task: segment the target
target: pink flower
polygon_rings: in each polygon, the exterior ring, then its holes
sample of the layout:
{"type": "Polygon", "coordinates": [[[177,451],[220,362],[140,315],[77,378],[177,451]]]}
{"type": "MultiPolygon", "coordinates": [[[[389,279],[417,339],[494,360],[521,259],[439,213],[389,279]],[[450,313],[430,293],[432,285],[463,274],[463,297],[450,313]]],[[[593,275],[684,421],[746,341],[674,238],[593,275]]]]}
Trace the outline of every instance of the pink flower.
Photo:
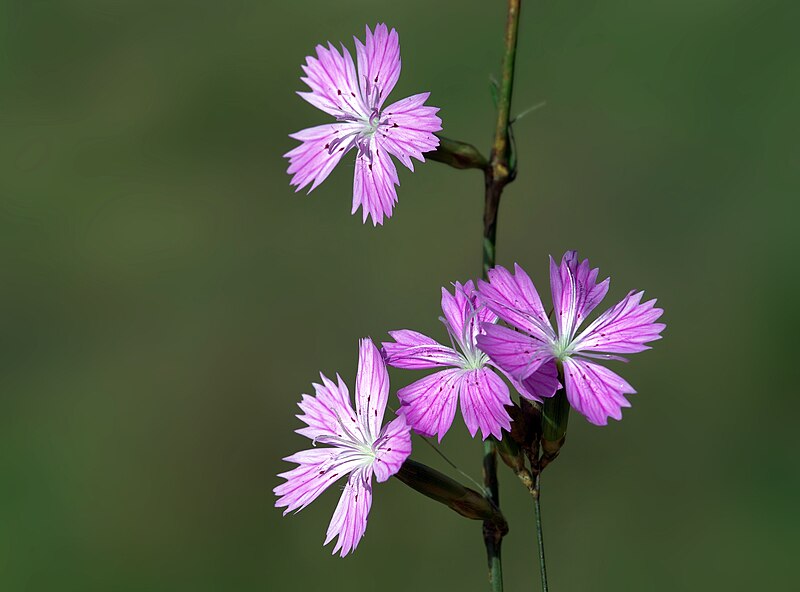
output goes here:
{"type": "Polygon", "coordinates": [[[399,390],[398,394],[406,419],[417,432],[427,436],[438,435],[439,442],[451,426],[455,416],[456,404],[459,399],[464,419],[472,437],[479,428],[484,439],[491,434],[502,439],[502,429],[510,430],[510,417],[504,406],[512,404],[507,385],[492,369],[492,361],[476,347],[476,338],[484,326],[494,323],[497,318],[491,311],[477,303],[473,282],[469,281],[463,285],[456,282],[454,296],[443,288],[441,304],[444,315],[443,320],[454,347],[448,347],[418,332],[407,330],[391,331],[390,335],[395,341],[382,344],[388,365],[400,368],[413,369],[446,368],[399,390]]]}
{"type": "Polygon", "coordinates": [[[316,46],[317,57],[308,57],[303,69],[306,75],[301,79],[312,91],[297,93],[311,104],[336,118],[337,122],[306,129],[290,135],[303,143],[286,154],[290,164],[287,172],[293,176],[291,182],[299,191],[311,183],[309,192],[323,182],[344,155],[353,148],[357,149],[354,183],[352,214],[362,207],[363,221],[370,215],[374,225],[382,224],[384,217],[390,217],[397,198],[395,187],[399,182],[395,166],[389,155],[393,155],[413,171],[412,157],[424,162],[422,153],[435,149],[439,142],[433,132],[441,130],[441,120],[436,115],[438,108],[423,105],[430,93],[417,94],[384,107],[384,102],[398,80],[401,67],[398,35],[394,29],[388,31],[385,24],[377,24],[374,33],[367,27],[364,45],[355,37],[358,71],[348,50],[342,46],[342,54],[330,42],[327,49],[321,45],[316,46]]]}
{"type": "Polygon", "coordinates": [[[556,375],[556,364],[563,365],[567,401],[593,424],[606,426],[608,418],[621,419],[623,407],[631,406],[624,395],[636,393],[627,382],[610,370],[589,360],[596,359],[628,361],[615,354],[631,354],[649,349],[646,343],[659,339],[665,325],[655,322],[664,311],[654,307],[656,299],[641,303],[643,292],[632,291],[620,302],[603,313],[580,333],[576,334],[581,325],[607,293],[610,279],[597,283],[598,269],[590,269],[588,260],[578,262],[577,251],[568,251],[559,265],[550,257],[550,281],[558,332],[554,331],[534,285],[523,269],[515,265],[515,275],[500,266],[489,271],[489,282],[480,282],[479,293],[486,305],[502,319],[518,331],[491,324],[484,325],[485,334],[477,336],[478,346],[499,366],[515,378],[530,386],[538,382],[538,388],[529,388],[528,398],[552,397],[559,385],[557,380],[550,381],[540,378],[556,375]]]}
{"type": "Polygon", "coordinates": [[[389,377],[380,353],[369,338],[361,339],[355,390],[356,410],[351,405],[348,388],[337,374],[337,384],[321,375],[323,385],[313,384],[317,396],[304,395],[299,405],[304,414],[297,417],[308,425],[296,431],[312,440],[313,444],[322,443],[330,446],[304,450],[283,460],[299,464],[295,469],[279,474],[287,481],[273,489],[278,498],[275,506],[286,508],[284,513],[302,510],[330,486],[345,475],[349,476],[329,526],[324,544],[339,536],[333,551],[344,556],[356,548],[365,531],[372,500],[372,476],[382,483],[398,471],[411,452],[410,429],[401,415],[382,427],[382,422],[389,392],[389,377]]]}

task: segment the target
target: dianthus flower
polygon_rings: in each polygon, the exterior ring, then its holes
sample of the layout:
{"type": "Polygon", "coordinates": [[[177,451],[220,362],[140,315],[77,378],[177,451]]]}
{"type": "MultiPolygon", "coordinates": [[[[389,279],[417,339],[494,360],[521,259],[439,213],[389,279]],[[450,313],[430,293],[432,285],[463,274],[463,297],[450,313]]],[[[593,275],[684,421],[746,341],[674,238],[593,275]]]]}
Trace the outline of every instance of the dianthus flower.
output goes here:
{"type": "Polygon", "coordinates": [[[360,341],[358,368],[355,387],[355,412],[352,407],[348,389],[337,373],[337,384],[321,374],[322,384],[313,384],[316,396],[303,395],[299,407],[305,413],[297,417],[308,425],[296,431],[310,439],[316,447],[317,442],[330,446],[304,450],[283,459],[298,464],[296,468],[280,474],[287,481],[273,489],[278,498],[275,506],[286,508],[284,513],[302,510],[330,486],[345,475],[349,476],[329,526],[324,544],[338,537],[333,553],[339,551],[342,557],[356,548],[365,531],[372,500],[372,475],[381,483],[396,473],[411,452],[410,429],[402,415],[381,427],[389,393],[389,378],[383,358],[371,340],[365,338],[360,341]]]}
{"type": "Polygon", "coordinates": [[[316,48],[316,58],[309,56],[303,68],[306,76],[301,79],[312,91],[297,93],[311,104],[336,118],[337,122],[305,129],[289,136],[303,143],[285,154],[290,163],[287,173],[293,175],[291,182],[299,191],[311,183],[309,192],[323,182],[344,155],[355,147],[357,151],[354,178],[352,214],[362,207],[363,221],[370,215],[374,225],[382,224],[384,217],[390,217],[397,198],[395,186],[400,183],[390,153],[413,171],[412,157],[424,162],[422,153],[435,149],[440,142],[434,133],[442,129],[437,108],[423,105],[430,93],[417,94],[384,107],[384,102],[399,78],[401,65],[398,35],[394,28],[389,32],[385,24],[377,24],[374,33],[367,26],[365,44],[355,37],[358,71],[348,50],[342,44],[342,54],[330,42],[326,48],[319,44],[316,48]]]}
{"type": "Polygon", "coordinates": [[[388,332],[395,341],[382,344],[387,363],[397,368],[414,369],[446,368],[397,391],[407,420],[414,430],[426,436],[438,435],[439,442],[451,426],[455,416],[456,404],[459,399],[463,418],[472,437],[479,428],[484,439],[491,434],[502,439],[502,429],[509,430],[511,419],[504,406],[512,404],[507,385],[494,371],[492,362],[475,344],[482,327],[496,322],[497,316],[477,301],[473,281],[468,281],[463,286],[456,281],[454,295],[442,288],[441,306],[444,316],[443,321],[453,345],[448,347],[425,335],[412,330],[401,330],[388,332]]]}
{"type": "MultiPolygon", "coordinates": [[[[628,360],[617,355],[635,353],[649,349],[646,343],[659,339],[665,324],[655,322],[664,311],[654,307],[656,299],[641,303],[643,292],[632,291],[620,302],[603,313],[580,333],[576,334],[582,323],[607,294],[610,278],[596,284],[599,269],[590,269],[588,260],[578,261],[577,252],[568,251],[559,265],[550,257],[550,278],[553,303],[558,332],[553,329],[534,284],[522,268],[515,266],[515,275],[500,266],[489,271],[489,282],[480,282],[478,290],[485,304],[503,320],[517,330],[492,324],[484,325],[484,334],[477,337],[478,347],[500,367],[519,381],[528,380],[541,374],[554,376],[557,364],[562,364],[567,400],[594,425],[606,425],[609,417],[620,420],[623,408],[631,406],[624,395],[636,393],[632,386],[615,373],[589,359],[628,360]]],[[[556,381],[532,394],[537,398],[553,396],[558,386],[556,381]]]]}

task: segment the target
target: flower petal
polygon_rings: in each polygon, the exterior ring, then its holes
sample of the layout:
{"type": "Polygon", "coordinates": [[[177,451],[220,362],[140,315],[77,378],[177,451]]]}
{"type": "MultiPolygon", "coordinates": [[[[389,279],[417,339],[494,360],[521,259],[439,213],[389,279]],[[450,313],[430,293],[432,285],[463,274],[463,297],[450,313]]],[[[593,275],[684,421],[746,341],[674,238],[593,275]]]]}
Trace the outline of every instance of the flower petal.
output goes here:
{"type": "Polygon", "coordinates": [[[400,415],[385,426],[375,446],[375,460],[372,466],[375,475],[378,482],[383,482],[399,471],[401,466],[409,456],[412,448],[410,427],[404,416],[400,415]]]}
{"type": "Polygon", "coordinates": [[[451,369],[438,372],[413,383],[399,390],[397,394],[403,406],[402,411],[411,427],[419,433],[426,436],[438,435],[439,442],[453,423],[461,378],[465,371],[458,369],[451,369]]]}
{"type": "Polygon", "coordinates": [[[511,419],[505,407],[512,404],[508,388],[504,381],[488,367],[467,372],[462,379],[460,393],[460,405],[463,418],[472,437],[479,428],[484,440],[491,434],[500,440],[503,436],[502,430],[510,431],[511,425],[511,419]]]}
{"type": "Polygon", "coordinates": [[[553,359],[553,355],[548,344],[543,343],[535,338],[502,326],[491,324],[483,324],[485,333],[477,336],[477,344],[480,349],[489,356],[492,362],[518,380],[523,380],[538,370],[543,363],[553,359]]]}
{"type": "Polygon", "coordinates": [[[663,309],[654,307],[655,299],[640,304],[644,292],[631,291],[623,300],[602,314],[575,339],[572,346],[575,351],[594,351],[608,353],[637,353],[651,348],[644,344],[661,338],[660,333],[665,328],[665,324],[653,322],[663,314],[663,309]]]}
{"type": "Polygon", "coordinates": [[[596,425],[606,425],[609,417],[618,420],[622,419],[622,407],[630,407],[630,403],[625,398],[624,394],[634,394],[635,390],[624,380],[613,372],[602,366],[581,359],[567,358],[563,363],[567,398],[572,406],[581,413],[592,423],[596,425]]]}
{"type": "Polygon", "coordinates": [[[532,374],[521,381],[514,381],[514,385],[517,389],[520,395],[530,400],[542,402],[544,398],[548,398],[553,396],[561,385],[558,379],[558,372],[555,360],[554,359],[542,364],[537,371],[532,374]]]}
{"type": "Polygon", "coordinates": [[[605,296],[608,290],[610,279],[606,278],[603,282],[596,284],[599,268],[590,269],[588,259],[578,262],[577,251],[569,251],[564,254],[560,265],[556,265],[554,259],[550,256],[550,271],[551,289],[555,313],[560,335],[567,336],[571,340],[580,325],[605,296]]]}
{"type": "Polygon", "coordinates": [[[462,285],[458,282],[454,282],[454,294],[450,294],[446,289],[442,288],[441,308],[448,325],[448,329],[458,343],[462,350],[473,348],[477,336],[482,330],[482,323],[494,323],[497,319],[496,315],[477,299],[477,293],[471,280],[462,285]]]}
{"type": "Polygon", "coordinates": [[[356,548],[366,529],[368,515],[371,507],[372,495],[371,474],[368,469],[360,469],[352,473],[343,491],[328,528],[324,545],[328,544],[335,537],[339,537],[331,553],[335,554],[339,551],[342,558],[356,548]]]}
{"type": "Polygon", "coordinates": [[[389,378],[385,363],[379,351],[371,339],[365,338],[360,340],[358,367],[355,386],[356,410],[365,434],[369,437],[370,442],[374,442],[380,432],[389,392],[389,378]]]}
{"type": "Polygon", "coordinates": [[[411,369],[426,369],[445,366],[455,366],[459,364],[461,357],[452,348],[444,346],[431,338],[415,331],[409,330],[389,331],[389,334],[396,342],[383,342],[382,346],[387,364],[396,368],[411,369]]]}
{"type": "Polygon", "coordinates": [[[393,207],[397,200],[395,185],[400,185],[396,169],[388,152],[379,147],[374,137],[369,140],[370,146],[368,150],[359,154],[356,158],[354,180],[352,214],[362,207],[362,221],[366,222],[367,216],[371,216],[374,225],[383,224],[383,219],[391,216],[393,207]]]}
{"type": "Polygon", "coordinates": [[[503,320],[513,326],[522,329],[543,342],[551,342],[555,341],[555,335],[543,307],[541,300],[533,283],[525,271],[519,266],[515,264],[515,275],[499,265],[488,271],[489,282],[479,281],[478,291],[487,306],[503,320]]]}
{"type": "Polygon", "coordinates": [[[374,34],[367,25],[365,43],[354,37],[357,56],[359,81],[361,92],[367,104],[378,109],[382,106],[385,99],[391,92],[398,80],[401,68],[400,51],[398,34],[394,28],[390,32],[385,24],[380,23],[375,26],[374,34]]]}
{"type": "Polygon", "coordinates": [[[364,454],[352,450],[333,448],[316,448],[299,452],[283,459],[287,461],[296,463],[300,465],[291,470],[278,474],[287,481],[274,488],[273,492],[280,498],[275,502],[275,507],[285,507],[284,515],[292,511],[300,511],[313,501],[332,484],[342,477],[360,466],[364,465],[367,460],[364,454]]]}
{"type": "Polygon", "coordinates": [[[411,157],[424,162],[423,153],[433,150],[439,145],[439,140],[433,133],[442,130],[441,119],[435,114],[440,110],[435,107],[422,105],[428,98],[430,93],[426,92],[403,99],[384,108],[382,124],[378,130],[379,136],[379,144],[396,157],[410,170],[414,170],[411,157]]]}
{"type": "Polygon", "coordinates": [[[313,384],[317,396],[303,395],[302,400],[298,405],[304,414],[296,416],[308,426],[295,431],[300,434],[314,440],[330,436],[346,439],[346,431],[361,430],[350,402],[349,390],[337,373],[338,384],[334,383],[325,376],[320,374],[323,384],[313,384]]]}
{"type": "Polygon", "coordinates": [[[316,46],[317,57],[307,57],[306,64],[302,68],[306,76],[300,79],[310,87],[311,92],[298,92],[300,96],[311,104],[327,113],[336,117],[344,115],[361,118],[368,116],[369,112],[365,104],[352,57],[348,50],[342,46],[342,54],[330,42],[327,49],[321,45],[316,46]]]}
{"type": "Polygon", "coordinates": [[[293,176],[290,183],[298,192],[313,181],[309,193],[325,180],[341,159],[353,146],[352,142],[340,139],[360,128],[356,124],[348,123],[336,123],[311,127],[289,136],[295,139],[301,140],[301,144],[288,152],[284,156],[289,159],[288,173],[293,176]]]}

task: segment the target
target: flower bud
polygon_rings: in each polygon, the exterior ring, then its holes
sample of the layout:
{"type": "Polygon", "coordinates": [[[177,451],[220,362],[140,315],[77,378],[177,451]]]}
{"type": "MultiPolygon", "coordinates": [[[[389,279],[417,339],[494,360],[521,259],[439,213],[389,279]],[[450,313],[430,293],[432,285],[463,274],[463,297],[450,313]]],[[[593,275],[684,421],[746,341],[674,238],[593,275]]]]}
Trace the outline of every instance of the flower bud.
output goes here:
{"type": "Polygon", "coordinates": [[[526,470],[525,463],[525,457],[523,449],[518,445],[510,435],[506,434],[503,439],[497,441],[497,449],[503,462],[508,466],[516,473],[526,470]]]}
{"type": "Polygon", "coordinates": [[[483,495],[461,484],[440,472],[425,465],[412,460],[408,458],[394,476],[413,489],[434,500],[445,505],[464,517],[476,520],[490,521],[498,525],[506,533],[508,529],[507,524],[501,512],[483,495]]]}
{"type": "Polygon", "coordinates": [[[560,389],[554,396],[546,400],[542,409],[542,462],[543,466],[554,460],[565,442],[570,406],[564,389],[560,389]]]}
{"type": "Polygon", "coordinates": [[[438,161],[458,169],[468,169],[472,168],[484,170],[488,165],[488,160],[473,146],[463,142],[448,139],[437,134],[439,141],[438,147],[425,155],[426,159],[438,161]]]}

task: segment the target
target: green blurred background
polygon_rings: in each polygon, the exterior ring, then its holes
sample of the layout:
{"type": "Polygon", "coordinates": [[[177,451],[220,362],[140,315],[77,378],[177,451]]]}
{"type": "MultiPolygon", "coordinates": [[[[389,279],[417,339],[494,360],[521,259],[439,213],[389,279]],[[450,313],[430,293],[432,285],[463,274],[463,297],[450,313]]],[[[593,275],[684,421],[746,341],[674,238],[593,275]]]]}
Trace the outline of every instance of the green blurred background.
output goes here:
{"type": "MultiPolygon", "coordinates": [[[[337,497],[331,490],[298,516],[282,518],[271,493],[284,457],[308,443],[296,435],[295,403],[321,371],[354,380],[357,338],[406,326],[445,338],[437,318],[440,285],[476,276],[480,268],[482,177],[431,163],[401,173],[400,202],[386,227],[375,229],[350,215],[352,168],[348,157],[313,195],[292,194],[282,155],[295,144],[286,134],[329,119],[298,98],[300,65],[318,41],[345,41],[381,20],[400,31],[404,68],[393,98],[429,89],[449,135],[488,149],[494,119],[487,79],[499,70],[505,9],[503,1],[214,2],[26,1],[0,3],[0,344],[0,591],[486,590],[480,525],[460,518],[392,480],[378,487],[366,537],[356,554],[342,561],[320,545],[337,497]]],[[[797,373],[798,285],[798,49],[796,3],[758,0],[547,2],[523,3],[514,112],[546,100],[546,104],[516,124],[520,173],[500,206],[498,262],[524,264],[547,296],[547,257],[575,247],[613,279],[608,305],[632,288],[643,288],[665,308],[666,337],[621,370],[639,392],[622,422],[599,429],[574,416],[563,456],[545,473],[543,503],[552,590],[788,590],[797,585],[798,519],[797,373]]],[[[511,530],[504,547],[507,590],[537,590],[531,503],[511,473],[502,472],[502,497],[511,530]]],[[[467,473],[479,474],[480,444],[454,429],[443,447],[467,473]]],[[[443,468],[428,448],[417,446],[415,458],[443,468]]],[[[393,370],[393,384],[400,387],[419,375],[393,370]]]]}

